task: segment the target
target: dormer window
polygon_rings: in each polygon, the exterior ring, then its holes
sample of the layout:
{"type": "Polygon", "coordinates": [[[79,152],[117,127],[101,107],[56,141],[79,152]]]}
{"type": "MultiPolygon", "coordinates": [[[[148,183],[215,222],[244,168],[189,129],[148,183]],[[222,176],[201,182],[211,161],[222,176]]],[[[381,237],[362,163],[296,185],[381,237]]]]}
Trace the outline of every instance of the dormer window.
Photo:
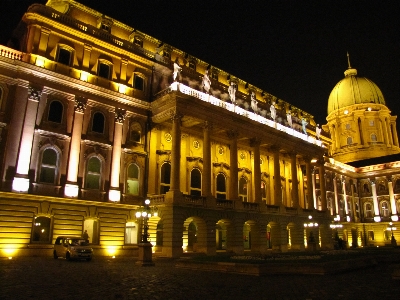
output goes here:
{"type": "Polygon", "coordinates": [[[211,78],[215,80],[218,80],[218,72],[216,70],[212,70],[211,73],[211,78]]]}
{"type": "Polygon", "coordinates": [[[135,36],[133,42],[134,44],[140,47],[143,47],[143,39],[141,37],[137,36],[135,36]]]}
{"type": "Polygon", "coordinates": [[[107,24],[103,23],[102,23],[100,28],[105,31],[110,32],[111,27],[107,24]]]}
{"type": "Polygon", "coordinates": [[[165,49],[164,49],[162,53],[163,57],[170,59],[171,57],[171,55],[169,51],[165,49]]]}
{"type": "Polygon", "coordinates": [[[97,20],[97,28],[98,28],[109,33],[111,32],[111,28],[113,24],[113,23],[112,19],[105,18],[104,15],[97,20]]]}
{"type": "Polygon", "coordinates": [[[188,65],[190,69],[195,70],[196,70],[196,64],[194,60],[190,60],[192,61],[189,61],[189,65],[188,65]]]}

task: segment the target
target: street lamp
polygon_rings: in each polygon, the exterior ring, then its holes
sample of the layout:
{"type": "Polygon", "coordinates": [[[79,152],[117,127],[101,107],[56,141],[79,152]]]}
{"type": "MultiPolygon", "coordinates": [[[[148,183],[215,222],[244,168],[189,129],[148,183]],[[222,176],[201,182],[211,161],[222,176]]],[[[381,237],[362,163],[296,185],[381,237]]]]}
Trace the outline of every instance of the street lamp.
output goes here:
{"type": "Polygon", "coordinates": [[[148,240],[149,235],[148,230],[149,226],[148,225],[148,220],[151,216],[150,199],[145,199],[144,206],[139,209],[136,213],[136,217],[142,224],[142,228],[143,232],[141,235],[141,241],[138,245],[139,249],[139,254],[137,264],[144,266],[154,266],[154,263],[152,261],[152,244],[148,240]]]}

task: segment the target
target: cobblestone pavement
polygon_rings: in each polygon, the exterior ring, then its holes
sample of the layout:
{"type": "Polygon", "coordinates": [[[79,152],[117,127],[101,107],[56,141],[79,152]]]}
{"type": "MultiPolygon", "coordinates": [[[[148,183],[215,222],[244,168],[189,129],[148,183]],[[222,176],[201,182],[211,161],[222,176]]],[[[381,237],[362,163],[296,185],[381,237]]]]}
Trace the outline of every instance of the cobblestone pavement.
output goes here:
{"type": "Polygon", "coordinates": [[[95,258],[90,262],[37,257],[26,257],[9,260],[4,258],[0,259],[0,299],[154,299],[293,299],[400,299],[400,281],[391,279],[393,265],[383,264],[367,269],[332,275],[286,275],[259,277],[247,275],[226,274],[208,271],[195,271],[174,268],[174,260],[157,259],[154,267],[140,267],[135,264],[135,258],[95,258]]]}

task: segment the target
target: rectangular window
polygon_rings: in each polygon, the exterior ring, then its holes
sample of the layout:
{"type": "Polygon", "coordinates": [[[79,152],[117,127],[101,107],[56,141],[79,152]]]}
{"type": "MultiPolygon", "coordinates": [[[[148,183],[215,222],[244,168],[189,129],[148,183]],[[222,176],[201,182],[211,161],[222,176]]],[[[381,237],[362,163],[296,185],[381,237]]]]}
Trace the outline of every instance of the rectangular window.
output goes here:
{"type": "Polygon", "coordinates": [[[190,61],[189,64],[189,68],[193,70],[196,70],[196,64],[192,61],[190,61]]]}
{"type": "Polygon", "coordinates": [[[134,37],[134,44],[140,47],[143,47],[143,40],[137,37],[134,37]]]}
{"type": "Polygon", "coordinates": [[[107,64],[99,62],[98,71],[98,76],[104,78],[109,79],[110,77],[111,70],[111,66],[107,64]]]}
{"type": "Polygon", "coordinates": [[[57,62],[58,62],[65,65],[70,65],[72,55],[71,51],[68,50],[64,48],[59,48],[57,58],[57,62]]]}
{"type": "Polygon", "coordinates": [[[370,241],[374,241],[374,232],[372,231],[368,231],[368,240],[370,241]]]}
{"type": "Polygon", "coordinates": [[[144,89],[144,79],[140,76],[135,74],[134,77],[134,87],[135,89],[143,91],[144,89]]]}

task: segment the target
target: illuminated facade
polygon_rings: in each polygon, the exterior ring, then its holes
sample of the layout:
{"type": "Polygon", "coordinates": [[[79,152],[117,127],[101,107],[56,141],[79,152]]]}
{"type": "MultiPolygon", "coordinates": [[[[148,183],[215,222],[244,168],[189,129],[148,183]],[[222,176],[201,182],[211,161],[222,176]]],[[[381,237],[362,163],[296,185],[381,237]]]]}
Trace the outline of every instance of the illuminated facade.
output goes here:
{"type": "MultiPolygon", "coordinates": [[[[311,115],[231,74],[72,0],[49,0],[46,5],[33,4],[24,15],[15,38],[20,42],[18,51],[0,45],[0,101],[1,159],[0,225],[3,229],[0,235],[1,255],[48,254],[57,235],[80,234],[86,230],[97,255],[136,255],[141,229],[135,215],[146,198],[150,199],[153,212],[149,222],[150,241],[156,254],[177,258],[184,251],[204,252],[210,255],[220,251],[263,253],[272,250],[284,251],[306,249],[311,231],[316,238],[317,247],[329,249],[333,247],[331,222],[339,215],[344,227],[338,232],[347,240],[359,240],[358,246],[365,245],[365,223],[374,233],[399,211],[395,167],[379,170],[359,170],[326,157],[336,152],[328,133],[333,125],[329,118],[321,134],[311,115]],[[363,187],[365,180],[371,194],[358,194],[360,183],[363,187]],[[368,202],[372,204],[372,224],[366,214],[368,202]],[[385,190],[373,188],[384,180],[385,190]],[[373,217],[382,216],[382,222],[373,223],[373,217]],[[385,181],[389,173],[394,182],[385,181]]],[[[397,132],[384,140],[398,149],[397,132]]],[[[388,125],[395,129],[395,120],[388,111],[385,116],[388,125]]],[[[383,231],[381,239],[376,232],[373,243],[386,244],[383,231]]]]}

